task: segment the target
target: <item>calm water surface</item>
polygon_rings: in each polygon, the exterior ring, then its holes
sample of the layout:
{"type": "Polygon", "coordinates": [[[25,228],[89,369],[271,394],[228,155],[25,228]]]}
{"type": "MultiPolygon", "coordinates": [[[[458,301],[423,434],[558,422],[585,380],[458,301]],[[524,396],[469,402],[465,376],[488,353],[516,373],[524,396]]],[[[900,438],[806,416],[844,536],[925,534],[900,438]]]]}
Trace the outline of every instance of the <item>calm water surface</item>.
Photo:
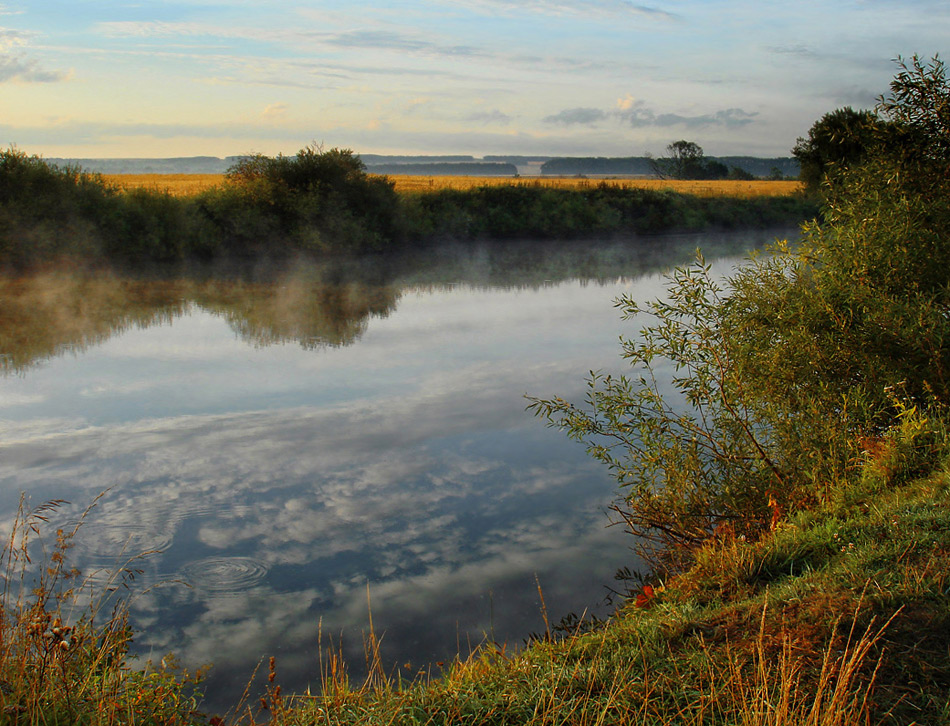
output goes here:
{"type": "Polygon", "coordinates": [[[284,689],[301,690],[317,682],[317,631],[343,649],[356,675],[364,668],[363,642],[371,608],[385,663],[411,673],[491,638],[515,644],[544,627],[537,587],[540,583],[551,621],[571,612],[607,613],[604,597],[618,567],[639,567],[620,528],[607,528],[606,508],[617,493],[608,472],[587,458],[582,447],[525,413],[524,394],[581,399],[588,370],[622,370],[617,337],[636,334],[636,323],[621,322],[612,301],[623,292],[645,300],[663,293],[662,271],[689,261],[698,246],[723,273],[740,262],[744,252],[782,233],[665,237],[623,243],[539,244],[524,242],[429,251],[414,258],[358,260],[156,280],[54,273],[0,282],[0,518],[9,524],[22,490],[34,504],[56,497],[69,500],[56,517],[73,522],[98,493],[106,491],[80,532],[73,560],[87,572],[107,571],[139,552],[150,551],[133,586],[137,652],[158,658],[171,650],[188,666],[215,663],[205,691],[211,710],[233,705],[260,658],[276,654],[284,689]]]}

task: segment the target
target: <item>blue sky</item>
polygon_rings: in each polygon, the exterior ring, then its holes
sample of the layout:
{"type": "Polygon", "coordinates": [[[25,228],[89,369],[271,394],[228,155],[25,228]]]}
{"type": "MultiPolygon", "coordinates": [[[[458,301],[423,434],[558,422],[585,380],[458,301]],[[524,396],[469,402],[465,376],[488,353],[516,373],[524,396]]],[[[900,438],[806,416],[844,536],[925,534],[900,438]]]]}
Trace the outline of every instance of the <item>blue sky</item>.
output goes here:
{"type": "Polygon", "coordinates": [[[0,143],[45,156],[134,157],[292,153],[312,141],[365,153],[601,155],[662,154],[668,142],[683,138],[697,142],[711,155],[783,156],[820,115],[843,105],[871,108],[895,72],[896,55],[945,56],[950,42],[950,4],[945,0],[705,0],[424,0],[278,3],[271,0],[119,1],[0,0],[0,143]]]}

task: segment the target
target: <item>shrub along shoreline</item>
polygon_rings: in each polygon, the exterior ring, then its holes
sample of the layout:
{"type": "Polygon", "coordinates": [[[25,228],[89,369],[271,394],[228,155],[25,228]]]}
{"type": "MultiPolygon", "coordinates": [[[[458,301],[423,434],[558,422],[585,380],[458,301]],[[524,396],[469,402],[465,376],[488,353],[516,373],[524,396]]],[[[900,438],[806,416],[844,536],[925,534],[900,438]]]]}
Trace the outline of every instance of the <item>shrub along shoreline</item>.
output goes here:
{"type": "Polygon", "coordinates": [[[0,265],[27,268],[62,256],[90,262],[114,262],[129,266],[229,259],[378,252],[445,241],[524,238],[559,239],[772,227],[799,223],[815,215],[818,205],[802,196],[703,197],[663,190],[626,188],[601,183],[581,190],[519,185],[485,185],[466,190],[447,189],[397,194],[392,180],[367,174],[361,159],[349,150],[306,148],[293,157],[248,157],[230,169],[223,185],[184,197],[150,189],[119,190],[97,175],[70,168],[59,168],[12,148],[0,153],[0,265]]]}

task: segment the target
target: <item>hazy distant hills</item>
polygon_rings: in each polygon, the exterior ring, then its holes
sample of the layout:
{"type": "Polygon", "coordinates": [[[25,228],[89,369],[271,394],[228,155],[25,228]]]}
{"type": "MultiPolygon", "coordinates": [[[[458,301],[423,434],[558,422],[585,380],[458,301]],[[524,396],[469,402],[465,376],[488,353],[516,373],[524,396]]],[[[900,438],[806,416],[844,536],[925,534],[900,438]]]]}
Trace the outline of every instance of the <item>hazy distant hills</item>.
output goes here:
{"type": "MultiPolygon", "coordinates": [[[[426,176],[456,175],[479,176],[589,175],[594,176],[653,176],[649,157],[558,157],[511,155],[488,155],[482,158],[466,155],[425,156],[363,154],[362,158],[369,172],[381,174],[404,174],[426,176]]],[[[48,158],[48,162],[63,166],[78,166],[87,171],[108,174],[222,174],[240,160],[241,156],[216,157],[200,156],[196,157],[162,158],[86,159],[48,158]]],[[[791,157],[762,158],[747,156],[712,157],[730,167],[737,167],[758,177],[768,177],[777,170],[783,177],[798,177],[798,161],[791,157]]]]}
{"type": "Polygon", "coordinates": [[[106,174],[223,174],[243,157],[231,156],[223,158],[200,156],[198,157],[161,158],[47,158],[46,161],[61,166],[77,166],[88,172],[106,174]]]}
{"type": "MultiPolygon", "coordinates": [[[[608,176],[612,175],[633,176],[654,176],[651,157],[558,157],[545,161],[540,168],[540,173],[548,175],[587,175],[608,176]]],[[[724,156],[722,157],[706,157],[718,161],[729,167],[736,167],[757,177],[769,177],[777,171],[782,177],[798,177],[799,167],[797,160],[792,157],[762,158],[746,156],[724,156]]]]}
{"type": "Polygon", "coordinates": [[[508,163],[489,163],[477,161],[469,162],[431,162],[367,164],[367,169],[370,173],[390,175],[397,174],[403,174],[419,176],[442,176],[453,175],[476,176],[514,176],[519,174],[518,166],[508,163]]]}

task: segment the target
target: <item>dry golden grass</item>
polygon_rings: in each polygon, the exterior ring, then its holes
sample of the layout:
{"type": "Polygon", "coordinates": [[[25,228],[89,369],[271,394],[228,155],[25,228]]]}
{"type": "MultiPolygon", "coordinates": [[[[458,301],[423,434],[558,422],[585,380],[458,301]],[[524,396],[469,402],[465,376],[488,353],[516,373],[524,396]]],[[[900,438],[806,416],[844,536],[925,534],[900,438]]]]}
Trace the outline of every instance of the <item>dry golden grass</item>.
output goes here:
{"type": "Polygon", "coordinates": [[[158,191],[166,191],[173,196],[187,196],[197,194],[213,187],[221,185],[224,181],[224,176],[219,174],[113,174],[103,176],[104,181],[108,184],[124,190],[143,188],[158,191]]]}
{"type": "MultiPolygon", "coordinates": [[[[585,189],[594,187],[602,183],[627,188],[667,189],[678,192],[700,196],[754,197],[759,196],[788,196],[800,190],[802,185],[796,181],[738,180],[689,181],[650,179],[591,179],[567,177],[512,178],[508,177],[440,176],[390,175],[398,192],[422,192],[449,189],[464,190],[484,185],[534,186],[568,189],[585,189]]],[[[142,174],[138,175],[103,175],[106,182],[122,189],[144,188],[167,191],[173,196],[189,196],[224,183],[224,176],[212,174],[142,174]]]]}
{"type": "Polygon", "coordinates": [[[564,177],[526,177],[522,178],[500,177],[441,176],[394,176],[389,177],[395,181],[397,192],[421,192],[445,189],[465,190],[476,186],[499,185],[575,189],[593,188],[603,183],[624,188],[666,189],[699,196],[730,196],[735,197],[780,196],[792,195],[802,187],[798,181],[772,181],[762,180],[744,181],[726,180],[704,181],[686,181],[645,178],[627,179],[607,179],[564,177]]]}

